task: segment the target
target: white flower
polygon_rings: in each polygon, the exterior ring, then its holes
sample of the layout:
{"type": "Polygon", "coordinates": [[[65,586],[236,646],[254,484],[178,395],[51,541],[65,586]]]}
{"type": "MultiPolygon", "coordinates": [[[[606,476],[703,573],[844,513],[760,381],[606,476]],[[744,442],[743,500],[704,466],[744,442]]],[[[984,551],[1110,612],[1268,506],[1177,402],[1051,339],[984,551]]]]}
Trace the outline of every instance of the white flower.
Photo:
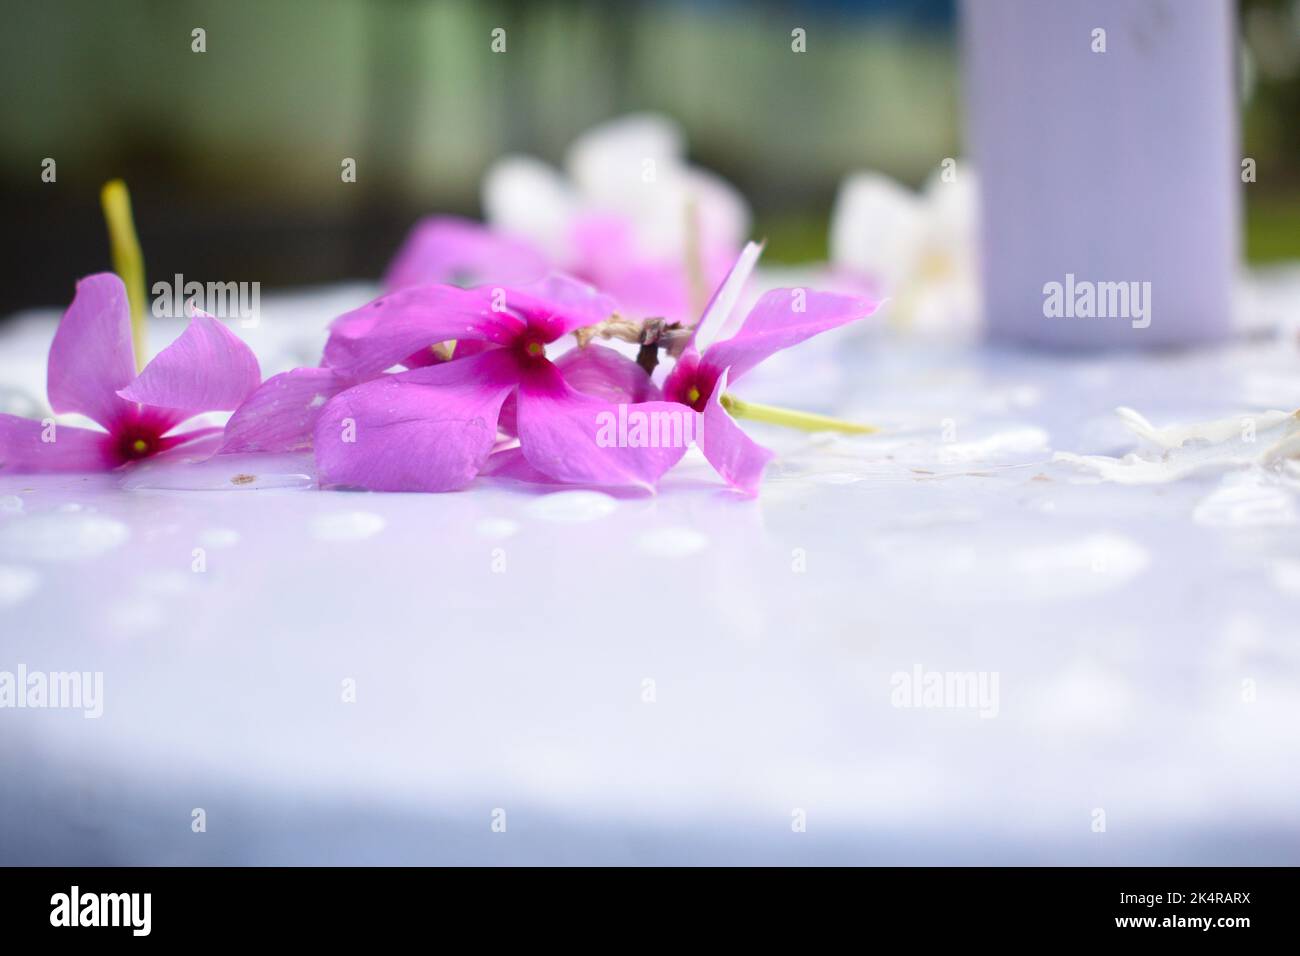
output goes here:
{"type": "Polygon", "coordinates": [[[749,207],[737,190],[716,175],[686,163],[684,131],[667,117],[649,113],[627,115],[594,127],[576,139],[566,153],[563,172],[532,156],[506,156],[489,167],[482,185],[483,208],[489,226],[532,241],[560,268],[590,279],[621,298],[682,308],[690,256],[705,266],[704,289],[720,267],[724,274],[747,237],[750,221],[749,207]]]}
{"type": "Polygon", "coordinates": [[[680,257],[686,242],[687,206],[694,203],[702,241],[739,250],[747,237],[750,219],[749,207],[736,189],[716,175],[685,162],[685,136],[680,126],[662,115],[645,113],[626,115],[596,126],[579,136],[566,151],[563,172],[536,158],[519,155],[503,157],[490,167],[483,180],[482,199],[488,224],[530,239],[561,261],[573,257],[572,226],[579,217],[591,214],[625,217],[634,227],[639,251],[649,257],[680,257]]]}
{"type": "Polygon", "coordinates": [[[947,175],[937,171],[918,194],[882,174],[868,171],[852,174],[842,182],[831,216],[829,242],[832,268],[868,279],[876,285],[878,294],[890,298],[881,311],[895,326],[928,332],[972,329],[980,322],[975,250],[977,223],[976,179],[972,171],[961,163],[947,175]]]}

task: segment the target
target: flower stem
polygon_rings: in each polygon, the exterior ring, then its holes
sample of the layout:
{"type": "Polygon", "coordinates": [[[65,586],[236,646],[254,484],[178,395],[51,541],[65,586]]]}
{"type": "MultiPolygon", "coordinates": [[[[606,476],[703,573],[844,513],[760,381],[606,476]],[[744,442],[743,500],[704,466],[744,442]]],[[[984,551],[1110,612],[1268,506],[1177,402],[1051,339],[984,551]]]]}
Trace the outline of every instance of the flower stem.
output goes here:
{"type": "Polygon", "coordinates": [[[856,434],[870,434],[879,431],[876,427],[847,421],[828,416],[785,409],[741,400],[725,392],[720,399],[722,405],[733,417],[765,422],[812,432],[833,431],[856,434]]]}
{"type": "Polygon", "coordinates": [[[133,222],[129,193],[123,180],[115,179],[105,184],[101,191],[101,203],[108,229],[113,267],[125,284],[130,307],[133,348],[137,370],[143,369],[147,355],[145,319],[146,313],[145,277],[142,253],[133,222]]]}

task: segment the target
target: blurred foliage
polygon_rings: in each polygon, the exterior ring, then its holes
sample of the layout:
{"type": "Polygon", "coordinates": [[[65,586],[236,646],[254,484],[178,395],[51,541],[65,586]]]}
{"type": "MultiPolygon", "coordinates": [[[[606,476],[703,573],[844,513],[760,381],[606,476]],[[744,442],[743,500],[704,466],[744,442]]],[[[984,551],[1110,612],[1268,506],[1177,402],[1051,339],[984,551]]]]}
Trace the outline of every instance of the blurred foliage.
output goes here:
{"type": "Polygon", "coordinates": [[[1257,182],[1246,186],[1246,257],[1253,262],[1300,258],[1300,0],[1241,0],[1240,12],[1243,113],[1242,120],[1243,154],[1258,161],[1257,182]]]}
{"type": "MultiPolygon", "coordinates": [[[[478,214],[478,183],[485,165],[505,152],[529,152],[557,162],[572,137],[597,122],[630,110],[663,110],[685,124],[694,160],[730,178],[750,199],[774,260],[794,261],[826,254],[826,220],[839,182],[849,171],[870,166],[917,186],[943,157],[960,155],[960,96],[954,0],[851,0],[787,3],[530,0],[63,0],[8,6],[0,40],[1,197],[8,214],[0,255],[24,267],[0,292],[0,310],[65,299],[71,277],[107,265],[95,196],[102,181],[121,175],[131,184],[151,274],[217,275],[276,284],[376,276],[413,219],[432,210],[478,214]],[[489,52],[490,32],[499,25],[509,32],[506,56],[489,52]],[[808,54],[790,54],[790,29],[807,30],[808,54]],[[44,156],[58,161],[57,186],[38,179],[44,156]],[[340,185],[341,158],[357,159],[358,181],[340,185]],[[207,30],[207,53],[191,52],[193,28],[207,30]]],[[[1242,0],[1245,154],[1258,159],[1259,181],[1249,187],[1248,251],[1258,257],[1300,256],[1300,50],[1300,0],[1242,0]]]]}

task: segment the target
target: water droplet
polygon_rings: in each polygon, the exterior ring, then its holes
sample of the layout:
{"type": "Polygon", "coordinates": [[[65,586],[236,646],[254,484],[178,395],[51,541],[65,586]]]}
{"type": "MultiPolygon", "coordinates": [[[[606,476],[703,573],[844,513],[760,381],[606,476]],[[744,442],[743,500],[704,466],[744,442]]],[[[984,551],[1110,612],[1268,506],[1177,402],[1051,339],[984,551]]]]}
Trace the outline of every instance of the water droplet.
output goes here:
{"type": "Polygon", "coordinates": [[[1272,566],[1272,577],[1274,585],[1282,592],[1294,595],[1300,595],[1300,561],[1289,559],[1280,559],[1272,566]]]}
{"type": "Polygon", "coordinates": [[[385,520],[382,516],[367,512],[355,511],[323,514],[313,517],[310,524],[312,536],[320,541],[336,541],[359,540],[371,537],[382,531],[386,524],[385,520]]]}
{"type": "Polygon", "coordinates": [[[239,543],[241,536],[237,530],[224,528],[214,528],[203,531],[199,538],[201,546],[212,548],[225,548],[232,547],[239,543]]]}
{"type": "Polygon", "coordinates": [[[496,539],[504,539],[515,535],[519,530],[519,524],[507,518],[489,517],[479,521],[476,528],[479,534],[485,537],[496,539]]]}
{"type": "Polygon", "coordinates": [[[1033,709],[1035,730],[1056,735],[1114,732],[1125,728],[1135,697],[1132,689],[1122,676],[1105,670],[1090,662],[1074,663],[1064,672],[1041,681],[1041,687],[1030,692],[1029,703],[1033,709]]]}
{"type": "Polygon", "coordinates": [[[163,624],[165,616],[161,608],[156,602],[136,597],[131,600],[117,603],[109,607],[105,614],[105,622],[109,631],[116,636],[131,636],[157,629],[163,624]]]}
{"type": "Polygon", "coordinates": [[[120,483],[128,490],[251,490],[297,488],[308,488],[314,485],[315,466],[311,455],[301,453],[267,454],[218,455],[202,460],[180,459],[149,461],[130,469],[120,483]]]}
{"type": "Polygon", "coordinates": [[[609,516],[617,509],[617,501],[611,496],[600,492],[576,490],[546,494],[532,501],[527,508],[533,515],[544,520],[562,522],[584,522],[596,520],[609,516]]]}
{"type": "Polygon", "coordinates": [[[1100,592],[1122,586],[1146,570],[1150,563],[1150,555],[1140,544],[1128,537],[1112,533],[1098,533],[1052,545],[1028,547],[1011,553],[1008,579],[1016,582],[1017,589],[1024,596],[1062,598],[1100,592]]]}
{"type": "Polygon", "coordinates": [[[0,525],[0,552],[23,558],[46,561],[72,560],[93,557],[118,547],[128,540],[130,532],[126,525],[114,519],[88,512],[59,513],[52,512],[32,515],[0,525]]]}
{"type": "Polygon", "coordinates": [[[145,573],[140,576],[137,583],[142,591],[146,593],[160,595],[182,595],[190,591],[194,585],[195,575],[191,572],[185,572],[174,570],[161,570],[145,573]]]}
{"type": "Polygon", "coordinates": [[[909,592],[953,602],[983,602],[1005,600],[1010,593],[1018,600],[1060,600],[1097,594],[1126,587],[1150,567],[1151,556],[1137,541],[1111,531],[1016,547],[992,539],[980,545],[917,540],[907,532],[894,531],[872,540],[871,550],[888,560],[889,591],[901,593],[909,592]]]}
{"type": "Polygon", "coordinates": [[[1294,524],[1297,517],[1293,499],[1287,491],[1275,486],[1266,486],[1250,481],[1226,484],[1202,500],[1194,509],[1193,518],[1198,524],[1223,528],[1244,528],[1294,524]]]}
{"type": "Polygon", "coordinates": [[[25,600],[38,586],[41,577],[33,570],[22,566],[0,565],[0,608],[13,607],[25,600]]]}
{"type": "Polygon", "coordinates": [[[664,527],[651,530],[639,536],[636,543],[639,549],[655,556],[667,558],[681,558],[697,553],[708,546],[709,540],[704,534],[689,528],[677,527],[664,527]]]}

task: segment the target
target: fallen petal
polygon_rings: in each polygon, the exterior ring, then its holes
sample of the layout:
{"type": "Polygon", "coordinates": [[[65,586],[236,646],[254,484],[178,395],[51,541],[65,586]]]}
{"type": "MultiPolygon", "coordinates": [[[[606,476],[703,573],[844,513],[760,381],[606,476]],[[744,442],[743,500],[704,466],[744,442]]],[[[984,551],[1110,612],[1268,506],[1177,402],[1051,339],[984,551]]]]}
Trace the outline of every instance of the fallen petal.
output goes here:
{"type": "Polygon", "coordinates": [[[119,396],[131,402],[195,413],[206,411],[227,411],[235,409],[257,388],[261,380],[259,365],[252,351],[239,337],[213,316],[200,310],[194,310],[187,328],[178,338],[154,357],[131,383],[117,392],[119,396]]]}
{"type": "Polygon", "coordinates": [[[359,487],[379,491],[451,491],[471,483],[494,446],[497,434],[497,418],[503,401],[516,386],[518,371],[511,355],[501,349],[477,356],[398,374],[384,376],[340,393],[326,404],[315,426],[314,443],[321,487],[359,487]]]}
{"type": "Polygon", "coordinates": [[[560,481],[611,486],[631,485],[653,489],[662,474],[678,462],[693,438],[697,416],[687,407],[671,402],[612,403],[581,393],[567,384],[559,370],[548,361],[529,368],[521,381],[518,405],[518,431],[524,457],[534,468],[560,481]],[[624,440],[619,421],[643,422],[642,435],[651,442],[649,447],[624,440]]]}
{"type": "Polygon", "coordinates": [[[471,220],[442,216],[423,219],[414,226],[392,262],[384,281],[385,289],[394,290],[421,285],[444,284],[467,288],[486,284],[513,285],[535,281],[546,273],[547,263],[542,253],[528,242],[494,230],[471,220]]]}
{"type": "Polygon", "coordinates": [[[773,452],[753,442],[722,407],[721,398],[727,386],[730,370],[724,370],[703,412],[703,434],[700,445],[705,457],[718,473],[730,484],[751,496],[756,495],[764,468],[774,456],[773,452]]]}
{"type": "Polygon", "coordinates": [[[49,352],[47,388],[51,409],[59,413],[82,413],[107,428],[130,407],[117,393],[132,382],[136,373],[132,348],[129,307],[125,287],[119,277],[112,273],[97,273],[77,282],[75,297],[60,321],[49,352]]]}
{"type": "Polygon", "coordinates": [[[300,368],[273,376],[264,383],[243,402],[227,422],[220,453],[253,452],[286,452],[310,448],[316,423],[326,402],[350,384],[329,368],[300,368]]]}
{"type": "Polygon", "coordinates": [[[324,352],[325,364],[352,381],[363,381],[389,369],[431,345],[453,340],[478,339],[507,345],[524,329],[524,323],[508,311],[493,311],[490,291],[468,291],[449,286],[423,286],[390,293],[336,319],[332,324],[324,352]]]}
{"type": "Polygon", "coordinates": [[[703,355],[703,362],[713,369],[730,368],[732,382],[774,353],[797,344],[817,334],[872,315],[879,303],[865,298],[801,289],[775,289],[764,294],[748,315],[736,336],[713,344],[703,355]]]}
{"type": "Polygon", "coordinates": [[[120,464],[113,452],[112,440],[106,433],[78,427],[59,425],[48,425],[39,421],[0,413],[0,473],[93,472],[110,470],[120,464]]]}

